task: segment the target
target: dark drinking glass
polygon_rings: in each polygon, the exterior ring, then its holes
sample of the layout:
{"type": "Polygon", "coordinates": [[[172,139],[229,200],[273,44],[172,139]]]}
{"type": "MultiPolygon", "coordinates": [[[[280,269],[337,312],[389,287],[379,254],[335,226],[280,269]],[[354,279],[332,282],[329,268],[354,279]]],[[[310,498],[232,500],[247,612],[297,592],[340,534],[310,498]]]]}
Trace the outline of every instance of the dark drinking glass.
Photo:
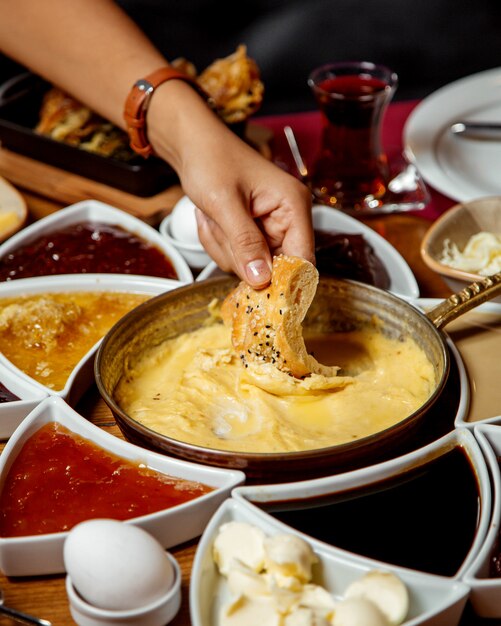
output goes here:
{"type": "Polygon", "coordinates": [[[345,62],[325,65],[313,71],[308,80],[322,115],[323,127],[320,151],[314,164],[311,176],[312,192],[318,201],[348,212],[361,213],[376,213],[383,203],[390,177],[388,160],[381,144],[381,124],[385,110],[392,97],[398,82],[397,75],[388,68],[367,62],[345,62]]]}

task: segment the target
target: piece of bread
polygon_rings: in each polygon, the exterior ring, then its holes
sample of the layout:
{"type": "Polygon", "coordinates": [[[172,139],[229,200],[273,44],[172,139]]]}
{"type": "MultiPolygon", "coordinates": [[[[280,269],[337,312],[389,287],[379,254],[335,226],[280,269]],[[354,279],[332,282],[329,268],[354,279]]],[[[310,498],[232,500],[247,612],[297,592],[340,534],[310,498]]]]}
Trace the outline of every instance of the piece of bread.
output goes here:
{"type": "Polygon", "coordinates": [[[280,255],[273,258],[271,285],[265,289],[255,290],[243,281],[227,296],[222,305],[221,312],[224,323],[231,328],[233,345],[244,365],[250,362],[272,363],[280,370],[300,379],[313,373],[329,376],[335,376],[339,368],[321,365],[307,352],[303,336],[302,323],[316,292],[319,276],[314,265],[303,258],[280,255]]]}

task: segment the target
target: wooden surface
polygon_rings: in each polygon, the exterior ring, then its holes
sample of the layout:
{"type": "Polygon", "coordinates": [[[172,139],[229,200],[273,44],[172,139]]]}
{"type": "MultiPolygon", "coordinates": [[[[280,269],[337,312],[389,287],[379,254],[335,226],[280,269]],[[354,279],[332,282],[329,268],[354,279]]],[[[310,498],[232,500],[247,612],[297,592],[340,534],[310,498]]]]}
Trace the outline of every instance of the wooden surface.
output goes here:
{"type": "MultiPolygon", "coordinates": [[[[69,611],[64,584],[64,576],[53,576],[37,578],[15,578],[9,579],[0,575],[0,588],[4,593],[4,604],[49,620],[56,626],[63,626],[73,624],[69,611]]],[[[432,273],[421,260],[419,250],[421,239],[429,226],[429,222],[413,215],[402,214],[370,219],[366,223],[387,239],[404,257],[415,274],[423,297],[446,297],[450,292],[440,277],[432,273]]],[[[183,578],[182,583],[183,600],[180,612],[172,623],[173,626],[186,626],[190,624],[189,614],[188,591],[192,562],[196,548],[196,540],[189,543],[170,550],[181,566],[183,578]]],[[[77,407],[78,412],[120,438],[121,433],[115,424],[111,413],[99,396],[97,390],[94,386],[84,397],[77,407]]],[[[32,219],[37,219],[59,208],[59,204],[30,193],[24,193],[32,219]]],[[[0,616],[0,624],[11,624],[10,620],[0,616]]],[[[4,447],[0,443],[0,450],[4,447]]]]}

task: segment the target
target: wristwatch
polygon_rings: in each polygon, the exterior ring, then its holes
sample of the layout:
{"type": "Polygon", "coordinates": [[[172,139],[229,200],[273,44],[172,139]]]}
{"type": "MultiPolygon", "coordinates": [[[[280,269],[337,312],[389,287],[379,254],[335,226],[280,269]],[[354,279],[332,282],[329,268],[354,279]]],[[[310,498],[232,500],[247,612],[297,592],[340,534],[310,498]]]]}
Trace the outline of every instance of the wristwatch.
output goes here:
{"type": "Polygon", "coordinates": [[[124,110],[124,117],[129,138],[132,150],[146,158],[153,153],[153,149],[147,137],[146,120],[146,115],[151,97],[155,89],[160,85],[167,81],[174,79],[181,80],[191,85],[204,99],[210,106],[212,100],[198,84],[194,79],[170,67],[163,67],[140,79],[135,82],[126,100],[124,110]]]}

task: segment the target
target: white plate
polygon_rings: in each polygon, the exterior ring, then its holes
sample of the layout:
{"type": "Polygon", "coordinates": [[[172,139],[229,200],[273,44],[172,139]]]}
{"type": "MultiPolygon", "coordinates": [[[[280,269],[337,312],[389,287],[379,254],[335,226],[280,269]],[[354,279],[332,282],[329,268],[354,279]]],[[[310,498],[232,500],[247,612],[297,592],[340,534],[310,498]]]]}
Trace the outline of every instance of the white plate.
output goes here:
{"type": "Polygon", "coordinates": [[[372,569],[390,570],[400,577],[409,590],[410,600],[409,614],[404,626],[415,626],[423,624],[430,626],[455,626],[458,622],[469,592],[468,587],[459,581],[411,571],[403,568],[393,567],[343,551],[310,538],[281,523],[258,508],[247,502],[230,499],[221,505],[204,532],[198,546],[194,561],[190,584],[190,615],[193,626],[213,626],[218,623],[214,618],[219,608],[230,596],[224,580],[217,572],[212,556],[212,546],[220,526],[224,523],[234,521],[246,522],[259,527],[268,535],[280,533],[288,533],[300,536],[310,544],[319,559],[320,563],[314,567],[313,580],[327,589],[337,600],[341,599],[348,585],[372,569]]]}
{"type": "MultiPolygon", "coordinates": [[[[384,265],[390,277],[389,291],[406,299],[419,298],[419,287],[412,271],[407,263],[397,250],[386,240],[375,231],[358,220],[338,210],[321,205],[314,205],[312,209],[314,228],[328,230],[333,232],[351,234],[361,234],[373,248],[376,255],[384,265]]],[[[215,263],[210,263],[199,275],[196,280],[200,281],[222,272],[215,263]]]]}
{"type": "MultiPolygon", "coordinates": [[[[166,548],[185,542],[201,534],[212,514],[230,493],[231,489],[244,481],[245,475],[240,471],[215,468],[173,459],[161,454],[149,451],[110,434],[85,419],[66,404],[61,398],[51,397],[46,399],[24,420],[11,437],[0,457],[0,488],[2,488],[9,469],[27,439],[46,423],[55,422],[117,456],[137,462],[164,474],[202,483],[214,487],[213,491],[179,505],[126,521],[143,528],[152,534],[166,548]]],[[[63,547],[68,531],[48,534],[14,537],[0,537],[0,568],[6,576],[44,575],[64,572],[63,547]]]]}
{"type": "Polygon", "coordinates": [[[411,113],[404,127],[404,144],[407,155],[415,164],[423,178],[436,189],[454,200],[463,202],[484,196],[501,194],[501,143],[497,141],[490,141],[462,138],[454,135],[449,131],[451,124],[459,120],[478,121],[501,121],[501,68],[495,68],[460,79],[441,88],[423,100],[411,113]]]}

